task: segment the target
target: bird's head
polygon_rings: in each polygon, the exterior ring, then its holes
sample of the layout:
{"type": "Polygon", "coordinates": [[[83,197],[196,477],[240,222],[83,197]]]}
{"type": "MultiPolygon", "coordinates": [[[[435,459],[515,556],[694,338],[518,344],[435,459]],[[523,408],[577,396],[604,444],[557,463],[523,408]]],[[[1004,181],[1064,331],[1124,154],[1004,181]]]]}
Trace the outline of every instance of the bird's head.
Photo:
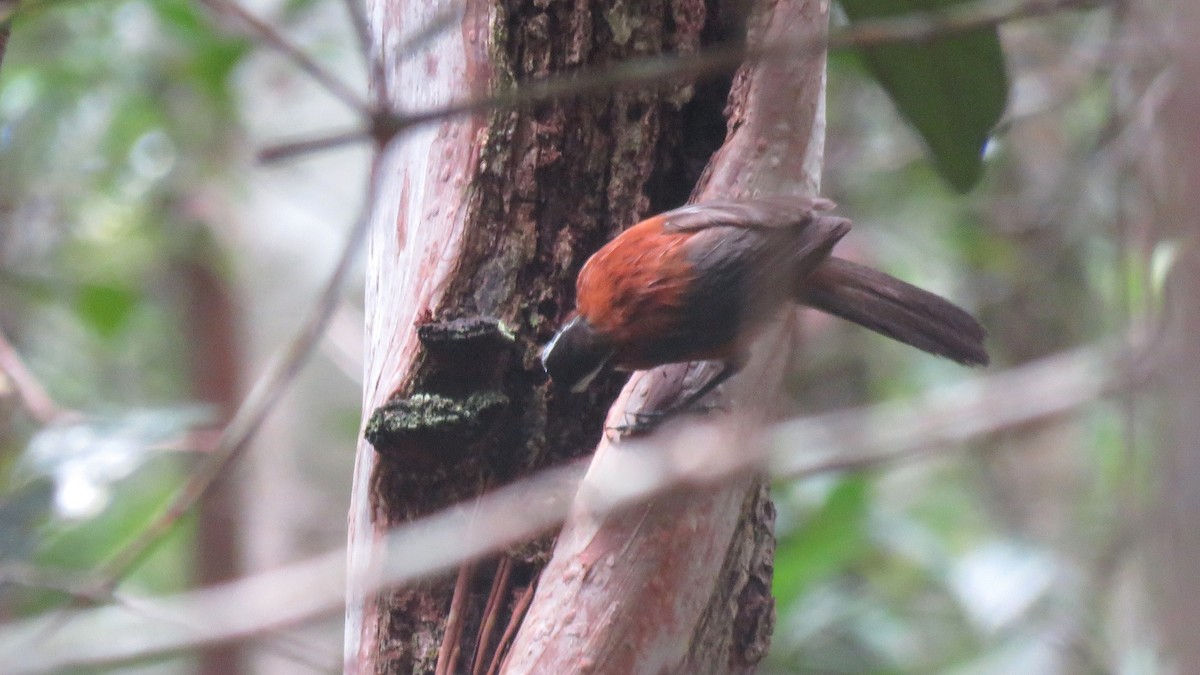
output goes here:
{"type": "Polygon", "coordinates": [[[593,329],[583,317],[574,315],[542,349],[541,358],[544,369],[556,385],[568,387],[572,392],[578,393],[584,391],[610,360],[616,352],[612,342],[593,329]]]}

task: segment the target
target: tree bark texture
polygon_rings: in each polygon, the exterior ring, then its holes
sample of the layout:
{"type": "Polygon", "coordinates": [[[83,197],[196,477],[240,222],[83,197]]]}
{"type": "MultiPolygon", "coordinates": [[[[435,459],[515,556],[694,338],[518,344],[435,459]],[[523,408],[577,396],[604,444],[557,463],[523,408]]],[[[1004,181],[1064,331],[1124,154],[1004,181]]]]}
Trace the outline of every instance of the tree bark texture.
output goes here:
{"type": "MultiPolygon", "coordinates": [[[[517,606],[525,601],[550,552],[550,538],[468,565],[460,573],[376,595],[364,593],[365,583],[384,558],[380,537],[389,527],[468,499],[507,480],[591,451],[621,380],[611,375],[580,396],[551,389],[537,361],[537,352],[573,305],[573,279],[587,256],[639,215],[683,201],[720,136],[705,151],[702,134],[695,134],[686,148],[699,153],[699,161],[682,152],[686,130],[704,128],[706,116],[686,107],[694,88],[680,84],[651,91],[622,90],[574,100],[461,116],[405,133],[385,149],[375,171],[376,191],[368,256],[366,384],[364,403],[371,442],[359,442],[350,520],[346,671],[368,673],[488,672],[517,606]]],[[[658,0],[642,3],[465,1],[461,21],[413,53],[400,53],[405,40],[457,5],[416,0],[372,0],[367,9],[384,78],[371,84],[400,110],[423,110],[517,86],[520,81],[611,63],[631,56],[695,51],[710,16],[702,0],[658,0]]],[[[720,91],[708,117],[719,120],[720,91]]]]}
{"type": "MultiPolygon", "coordinates": [[[[539,584],[534,602],[513,646],[505,673],[702,673],[751,672],[766,652],[774,620],[774,605],[770,593],[774,551],[774,510],[763,477],[736,475],[718,486],[676,491],[648,503],[618,513],[596,516],[583,489],[539,584]]],[[[746,65],[737,73],[729,99],[727,140],[708,165],[695,192],[699,200],[770,194],[817,194],[823,157],[825,60],[823,55],[807,59],[783,59],[746,65]]],[[[753,451],[753,430],[781,396],[781,382],[794,332],[783,325],[763,339],[734,387],[736,408],[752,411],[713,442],[725,443],[730,453],[753,451]]],[[[750,42],[802,41],[820,36],[827,28],[827,3],[803,0],[756,2],[750,21],[750,42]]],[[[609,417],[617,425],[627,413],[657,408],[678,398],[686,389],[710,375],[712,367],[684,365],[635,373],[609,417]]],[[[587,480],[603,474],[603,464],[610,455],[639,450],[605,440],[599,447],[587,480]]]]}

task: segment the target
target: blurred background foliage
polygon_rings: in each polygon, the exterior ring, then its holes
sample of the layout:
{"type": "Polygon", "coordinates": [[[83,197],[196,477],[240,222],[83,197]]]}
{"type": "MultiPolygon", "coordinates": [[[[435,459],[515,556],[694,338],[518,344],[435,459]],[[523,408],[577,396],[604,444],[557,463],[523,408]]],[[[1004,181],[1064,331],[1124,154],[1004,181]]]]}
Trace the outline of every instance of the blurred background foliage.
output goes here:
{"type": "MultiPolygon", "coordinates": [[[[199,186],[229,182],[224,171],[238,127],[237,99],[229,75],[249,49],[248,42],[218,33],[196,4],[171,0],[167,2],[41,4],[17,14],[0,77],[0,326],[59,406],[71,410],[43,428],[29,422],[6,396],[0,454],[9,487],[3,507],[33,517],[38,529],[17,528],[16,540],[0,542],[6,558],[71,570],[89,570],[139,530],[187,469],[188,453],[157,449],[211,414],[195,408],[188,372],[188,322],[180,269],[183,258],[217,266],[224,254],[185,205],[199,186]],[[36,545],[16,545],[35,533],[36,545]]],[[[192,554],[184,536],[168,545],[133,581],[160,589],[185,585],[192,554]]],[[[39,608],[38,594],[20,593],[21,599],[39,608]]],[[[3,600],[13,601],[15,591],[5,586],[3,600]]],[[[10,613],[26,605],[4,603],[10,613]]]]}
{"type": "MultiPolygon", "coordinates": [[[[1074,415],[1003,431],[950,456],[891,466],[861,474],[820,477],[776,486],[780,536],[775,585],[781,612],[769,663],[774,673],[1171,673],[1160,660],[1131,524],[1144,492],[1147,439],[1122,401],[1100,401],[1074,415]]],[[[870,65],[845,52],[831,58],[825,192],[857,221],[844,247],[899,276],[968,304],[989,328],[993,368],[1006,368],[1117,336],[1153,308],[1158,292],[1150,261],[1169,255],[1170,247],[1129,243],[1153,241],[1145,223],[1127,220],[1139,206],[1136,181],[1123,180],[1132,149],[1117,142],[1131,126],[1111,87],[1121,67],[1104,56],[1120,28],[1105,11],[1018,22],[1002,30],[1011,88],[1006,112],[985,150],[983,180],[965,196],[952,191],[915,134],[869,77],[870,65]]],[[[878,400],[900,399],[963,376],[951,364],[929,359],[880,338],[813,316],[807,346],[792,385],[800,410],[813,411],[878,400]]]]}
{"type": "MultiPolygon", "coordinates": [[[[364,150],[337,151],[280,169],[260,169],[253,160],[258,146],[351,119],[288,62],[261,49],[207,8],[189,0],[21,4],[0,70],[0,328],[59,408],[50,422],[31,418],[6,380],[0,386],[0,566],[0,619],[24,617],[64,603],[63,593],[38,587],[93,570],[134,538],[173,494],[266,361],[290,337],[329,270],[336,247],[358,206],[366,159],[364,150]],[[30,567],[40,573],[36,584],[2,582],[28,580],[30,567]],[[329,186],[329,174],[345,176],[345,184],[329,186]]],[[[193,513],[120,588],[123,593],[158,593],[264,569],[345,543],[344,526],[360,397],[361,285],[347,290],[345,317],[258,440],[252,459],[239,463],[198,517],[193,513]]],[[[333,3],[293,2],[260,10],[313,54],[361,85],[361,59],[341,7],[333,3]]],[[[340,662],[340,621],[331,618],[317,629],[307,650],[272,663],[272,649],[255,664],[270,673],[306,660],[328,670],[340,662]]],[[[219,662],[183,658],[158,667],[221,672],[219,662]]]]}
{"type": "MultiPolygon", "coordinates": [[[[0,328],[59,408],[52,420],[37,420],[0,379],[0,575],[0,620],[32,615],[64,600],[60,591],[18,581],[16,570],[90,571],[136,534],[173,490],[271,354],[289,338],[328,272],[340,238],[358,209],[368,156],[364,147],[323,152],[276,167],[259,166],[253,155],[267,144],[354,123],[354,116],[293,68],[198,3],[181,0],[21,3],[0,72],[0,328]],[[231,355],[228,363],[201,357],[213,350],[231,355]]],[[[1147,617],[1147,596],[1128,528],[1140,491],[1144,457],[1129,411],[1118,401],[1097,403],[1079,414],[1004,431],[956,454],[868,471],[776,484],[780,540],[775,571],[778,621],[767,673],[1165,673],[1147,617]]],[[[1112,93],[1118,69],[1109,49],[1118,27],[1106,10],[1019,22],[1001,30],[1010,99],[998,106],[993,36],[930,60],[957,82],[974,74],[982,92],[944,86],[931,112],[956,104],[987,128],[1005,111],[990,142],[971,128],[944,136],[921,113],[928,72],[887,69],[897,58],[839,52],[830,58],[825,191],[857,225],[845,251],[968,306],[989,326],[996,369],[1014,366],[1119,333],[1155,301],[1151,262],[1170,255],[1127,221],[1134,195],[1122,179],[1126,105],[1112,93]]],[[[125,582],[122,591],[160,592],[263,569],[342,544],[360,397],[361,290],[351,288],[319,353],[220,492],[125,582]],[[233,553],[212,548],[221,539],[238,542],[233,553]]],[[[797,415],[910,395],[966,377],[957,367],[814,314],[791,383],[797,415]]],[[[249,6],[339,76],[365,90],[363,60],[339,2],[290,0],[249,6]]],[[[287,650],[266,639],[245,646],[258,672],[336,670],[340,661],[340,618],[305,626],[287,650]]],[[[182,657],[144,668],[221,672],[202,658],[182,657]]],[[[888,2],[847,2],[851,16],[887,14],[888,2]]]]}

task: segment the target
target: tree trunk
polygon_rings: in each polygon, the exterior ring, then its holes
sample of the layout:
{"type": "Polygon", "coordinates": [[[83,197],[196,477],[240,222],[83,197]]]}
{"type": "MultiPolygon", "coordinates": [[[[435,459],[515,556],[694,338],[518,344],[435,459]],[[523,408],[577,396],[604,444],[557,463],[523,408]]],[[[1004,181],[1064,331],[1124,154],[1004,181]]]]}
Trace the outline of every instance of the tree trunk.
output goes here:
{"type": "MultiPolygon", "coordinates": [[[[619,91],[510,111],[474,113],[406,134],[385,150],[377,167],[367,291],[366,438],[358,447],[350,528],[350,579],[346,661],[347,672],[494,672],[551,551],[549,538],[464,566],[459,573],[370,597],[361,585],[382,562],[381,535],[392,526],[465,500],[513,478],[592,451],[601,433],[605,410],[621,384],[615,375],[594,383],[588,394],[574,395],[549,387],[536,354],[573,305],[573,280],[584,260],[624,225],[685,200],[722,137],[720,116],[729,81],[695,88],[681,84],[650,91],[619,91]]],[[[386,73],[373,85],[401,110],[420,110],[506,88],[518,82],[646,54],[689,53],[735,29],[716,4],[685,0],[625,4],[520,2],[501,7],[469,0],[459,24],[414,54],[399,54],[400,36],[418,31],[440,11],[416,0],[381,0],[369,10],[386,73]]],[[[520,653],[507,672],[571,672],[590,662],[610,673],[644,669],[662,653],[664,668],[696,672],[750,667],[763,655],[773,616],[770,587],[772,509],[762,479],[742,476],[708,495],[682,493],[638,510],[671,540],[660,556],[636,566],[614,558],[613,576],[630,580],[619,599],[636,615],[647,606],[631,602],[650,577],[668,578],[662,567],[705,555],[688,576],[684,611],[671,631],[648,630],[656,651],[620,657],[522,633],[520,653]],[[562,669],[538,659],[553,650],[562,669]],[[541,665],[523,670],[527,657],[541,665]]],[[[815,192],[821,165],[824,58],[743,69],[735,79],[727,144],[705,170],[704,196],[815,192]]],[[[760,2],[753,15],[756,36],[794,37],[826,27],[819,2],[760,2]]],[[[566,607],[545,601],[563,581],[561,559],[571,560],[582,525],[571,523],[532,610],[537,623],[569,619],[566,607]]],[[[663,368],[666,379],[635,377],[626,391],[653,399],[677,395],[688,368],[663,368]]],[[[613,544],[654,552],[657,533],[628,531],[624,515],[612,520],[613,544]]],[[[751,373],[782,372],[779,361],[757,357],[747,368],[751,373]]],[[[757,385],[764,402],[779,387],[757,385]]],[[[578,628],[599,632],[601,621],[578,628]]]]}
{"type": "MultiPolygon", "coordinates": [[[[236,304],[231,290],[216,270],[212,260],[201,252],[174,265],[185,298],[185,332],[192,349],[189,353],[189,372],[194,398],[214,407],[218,424],[226,425],[235,411],[240,390],[241,357],[236,304]]],[[[219,477],[212,489],[212,498],[199,510],[196,534],[197,541],[196,578],[200,585],[209,586],[239,578],[244,569],[239,541],[243,499],[234,475],[229,473],[219,477]]],[[[213,645],[200,652],[198,671],[202,675],[243,672],[245,646],[235,643],[213,645]]]]}
{"type": "MultiPolygon", "coordinates": [[[[735,475],[719,486],[677,491],[627,511],[596,517],[581,494],[538,587],[537,596],[514,645],[506,673],[689,673],[750,672],[765,654],[775,618],[770,592],[774,554],[773,509],[763,477],[735,475]]],[[[729,137],[711,161],[696,192],[699,200],[760,194],[817,194],[823,155],[825,59],[822,55],[807,59],[782,59],[745,66],[738,74],[729,100],[729,137]]],[[[714,433],[708,440],[725,445],[730,453],[753,452],[753,430],[779,399],[793,331],[784,326],[763,339],[740,379],[746,382],[735,402],[760,414],[744,415],[731,434],[714,433]]],[[[827,4],[805,0],[756,2],[750,24],[750,43],[802,42],[820,37],[827,28],[827,4]]],[[[613,424],[633,408],[652,409],[678,397],[689,378],[689,366],[674,366],[635,375],[611,413],[613,424]]],[[[603,462],[624,448],[602,441],[588,477],[603,475],[603,462]]]]}
{"type": "MultiPolygon", "coordinates": [[[[385,150],[378,164],[368,265],[366,390],[364,404],[372,443],[359,443],[350,520],[351,583],[347,619],[346,671],[411,673],[442,672],[478,672],[489,667],[516,605],[529,591],[550,552],[548,538],[469,566],[457,575],[369,597],[360,583],[383,561],[379,538],[390,527],[466,499],[513,478],[592,451],[606,410],[621,382],[614,376],[598,382],[587,395],[574,396],[549,388],[535,355],[571,307],[574,277],[587,256],[622,227],[652,209],[683,201],[695,178],[679,151],[684,127],[696,117],[683,109],[693,89],[679,84],[653,92],[628,91],[451,119],[404,135],[385,150]],[[458,414],[457,423],[437,422],[431,412],[458,414]]],[[[702,0],[661,1],[613,6],[605,2],[491,4],[469,0],[458,26],[444,32],[415,54],[399,54],[400,36],[417,32],[443,11],[422,0],[380,0],[369,8],[385,81],[372,83],[400,110],[421,110],[511,87],[513,83],[644,54],[694,51],[699,47],[706,14],[702,0]]]]}
{"type": "Polygon", "coordinates": [[[1177,672],[1200,673],[1200,643],[1195,639],[1200,627],[1200,538],[1197,534],[1197,518],[1200,513],[1200,389],[1200,253],[1196,237],[1200,227],[1200,154],[1200,129],[1195,122],[1200,114],[1200,93],[1194,84],[1200,76],[1200,46],[1191,40],[1150,41],[1151,37],[1189,35],[1200,29],[1200,6],[1184,1],[1173,3],[1141,3],[1135,7],[1149,23],[1142,26],[1141,45],[1168,45],[1173,62],[1172,90],[1165,100],[1160,121],[1162,145],[1147,147],[1149,166],[1145,174],[1148,179],[1159,179],[1152,192],[1156,197],[1154,220],[1168,238],[1181,243],[1164,294],[1165,329],[1160,349],[1154,354],[1160,371],[1158,389],[1163,423],[1155,524],[1157,564],[1152,566],[1151,580],[1159,594],[1160,614],[1169,661],[1177,672]]]}

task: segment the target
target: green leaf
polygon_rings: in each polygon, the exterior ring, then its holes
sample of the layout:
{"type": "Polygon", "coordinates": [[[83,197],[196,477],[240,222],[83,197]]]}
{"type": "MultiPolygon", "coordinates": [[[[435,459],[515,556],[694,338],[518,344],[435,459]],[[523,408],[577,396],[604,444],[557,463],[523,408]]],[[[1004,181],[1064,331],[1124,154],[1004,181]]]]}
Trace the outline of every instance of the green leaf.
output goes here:
{"type": "Polygon", "coordinates": [[[84,322],[103,338],[110,339],[116,336],[132,314],[137,305],[139,298],[135,292],[125,287],[102,284],[88,284],[81,288],[76,299],[76,312],[84,322]]]}
{"type": "MultiPolygon", "coordinates": [[[[890,96],[902,115],[921,135],[932,155],[933,162],[939,173],[958,191],[966,191],[977,183],[982,173],[982,153],[989,136],[1006,108],[1008,85],[1004,59],[997,30],[993,27],[957,33],[925,43],[885,45],[861,49],[861,53],[868,69],[890,96]]],[[[851,22],[939,11],[961,4],[964,0],[839,0],[851,22]]]]}
{"type": "Polygon", "coordinates": [[[825,502],[804,526],[781,538],[778,543],[774,579],[774,594],[783,605],[789,603],[822,579],[842,569],[846,563],[862,555],[869,547],[867,521],[869,506],[869,482],[863,476],[847,476],[831,491],[825,502]]]}
{"type": "Polygon", "coordinates": [[[228,104],[231,96],[229,81],[232,71],[251,50],[253,46],[252,42],[243,38],[231,37],[215,27],[211,20],[198,4],[187,0],[159,0],[151,4],[170,33],[185,49],[186,58],[180,63],[181,72],[175,73],[178,82],[187,82],[209,97],[213,101],[222,105],[228,104]]]}
{"type": "MultiPolygon", "coordinates": [[[[135,473],[111,486],[113,499],[101,513],[82,521],[55,519],[47,523],[35,559],[38,564],[52,569],[85,570],[93,568],[109,558],[145,530],[148,524],[159,515],[178,487],[182,473],[180,458],[173,454],[150,456],[135,473]]],[[[188,550],[179,546],[181,536],[185,539],[192,515],[182,521],[169,538],[156,546],[156,551],[134,575],[143,581],[151,580],[152,587],[163,590],[177,586],[186,573],[188,550]],[[165,568],[152,560],[165,555],[173,559],[165,568]]]]}

